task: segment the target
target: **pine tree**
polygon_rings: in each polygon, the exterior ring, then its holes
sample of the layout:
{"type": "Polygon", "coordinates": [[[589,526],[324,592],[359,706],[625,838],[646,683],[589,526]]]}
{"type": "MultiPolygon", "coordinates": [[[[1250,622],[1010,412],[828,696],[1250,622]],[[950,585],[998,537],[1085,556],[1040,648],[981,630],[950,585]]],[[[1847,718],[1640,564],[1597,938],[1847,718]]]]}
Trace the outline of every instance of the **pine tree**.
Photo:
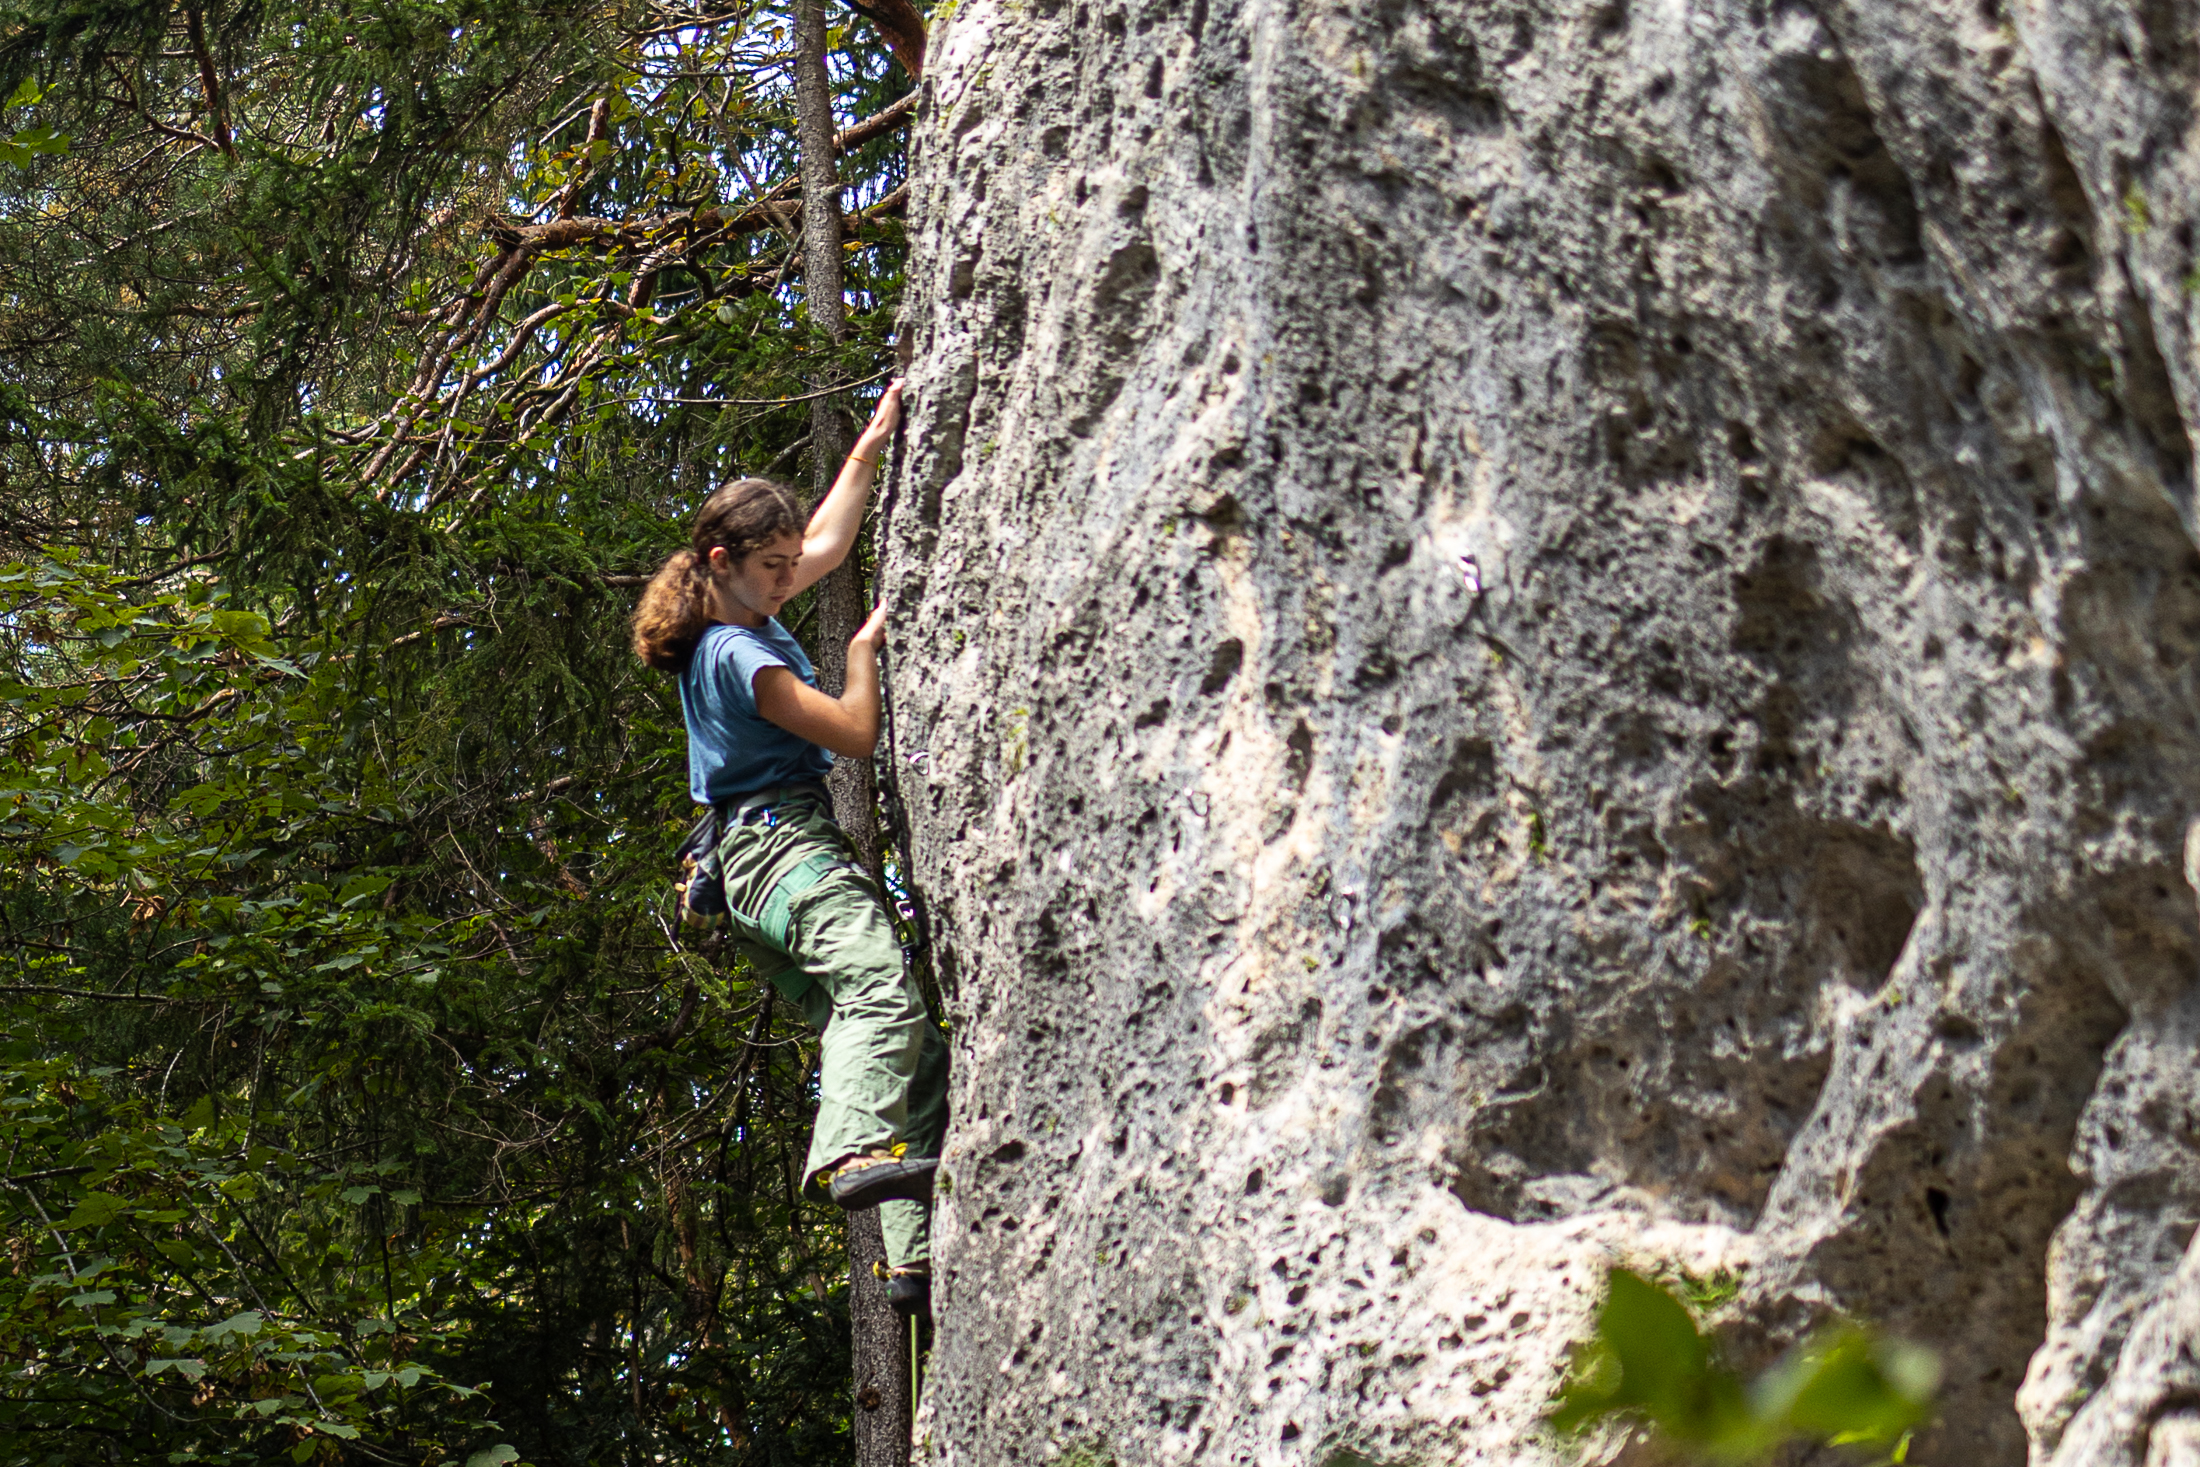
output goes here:
{"type": "Polygon", "coordinates": [[[814,390],[880,376],[900,267],[901,141],[922,27],[902,8],[836,18],[829,40],[844,192],[846,332],[817,329],[804,301],[788,11],[528,4],[11,5],[0,24],[0,309],[0,858],[12,973],[0,988],[0,1215],[13,1271],[0,1276],[0,1456],[10,1461],[594,1461],[797,1462],[848,1452],[848,1288],[838,1220],[797,1194],[814,1040],[744,972],[674,948],[666,858],[688,811],[677,700],[625,650],[630,599],[707,488],[729,475],[800,467],[814,390]]]}

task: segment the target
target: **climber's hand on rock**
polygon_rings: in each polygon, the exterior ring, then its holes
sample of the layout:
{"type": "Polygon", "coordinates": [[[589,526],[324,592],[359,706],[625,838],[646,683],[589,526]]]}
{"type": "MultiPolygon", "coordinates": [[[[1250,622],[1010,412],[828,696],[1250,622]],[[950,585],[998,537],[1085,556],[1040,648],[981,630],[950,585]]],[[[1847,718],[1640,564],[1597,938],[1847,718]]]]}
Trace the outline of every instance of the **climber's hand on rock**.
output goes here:
{"type": "Polygon", "coordinates": [[[875,655],[883,642],[887,608],[883,598],[851,640],[850,651],[875,655]]]}
{"type": "Polygon", "coordinates": [[[890,439],[900,419],[903,379],[896,378],[887,385],[870,420],[860,436],[855,453],[869,457],[875,457],[875,449],[890,439]]]}

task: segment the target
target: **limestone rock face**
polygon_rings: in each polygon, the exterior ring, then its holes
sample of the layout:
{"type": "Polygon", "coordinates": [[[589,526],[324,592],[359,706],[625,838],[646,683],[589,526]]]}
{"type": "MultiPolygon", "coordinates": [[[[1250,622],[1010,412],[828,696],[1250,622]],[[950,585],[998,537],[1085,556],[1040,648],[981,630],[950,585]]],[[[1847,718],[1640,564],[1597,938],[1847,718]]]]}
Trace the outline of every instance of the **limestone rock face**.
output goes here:
{"type": "Polygon", "coordinates": [[[1759,1361],[1833,1311],[1853,1311],[1941,1349],[1945,1415],[1910,1460],[1984,1467],[2200,1461],[2200,1260],[2182,1261],[2200,1211],[2200,934],[2186,833],[2200,810],[2200,592],[2192,472],[2200,9],[2182,0],[963,0],[935,29],[914,177],[913,423],[888,527],[899,757],[955,1029],[954,1116],[940,1211],[939,1338],[918,1428],[923,1452],[945,1464],[1570,1461],[1538,1423],[1611,1262],[1742,1287],[1716,1314],[1739,1355],[1759,1361]]]}

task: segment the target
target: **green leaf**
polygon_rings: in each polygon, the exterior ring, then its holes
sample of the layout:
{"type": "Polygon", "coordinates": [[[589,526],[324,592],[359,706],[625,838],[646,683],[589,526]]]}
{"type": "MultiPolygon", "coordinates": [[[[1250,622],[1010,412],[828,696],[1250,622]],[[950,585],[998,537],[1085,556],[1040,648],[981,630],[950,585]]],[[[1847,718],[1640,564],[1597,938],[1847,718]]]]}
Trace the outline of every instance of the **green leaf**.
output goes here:
{"type": "Polygon", "coordinates": [[[501,1443],[476,1452],[467,1458],[466,1467],[505,1467],[520,1460],[520,1453],[508,1444],[501,1443]]]}
{"type": "Polygon", "coordinates": [[[1841,1327],[1820,1337],[1767,1374],[1759,1386],[1757,1409],[1761,1415],[1779,1421],[1796,1432],[1836,1443],[1891,1443],[1924,1420],[1937,1380],[1937,1364],[1917,1347],[1876,1343],[1855,1327],[1841,1327]]]}
{"type": "Polygon", "coordinates": [[[233,1336],[250,1337],[260,1332],[265,1322],[264,1316],[257,1310],[241,1311],[216,1324],[207,1327],[202,1333],[209,1339],[219,1341],[233,1336]]]}
{"type": "Polygon", "coordinates": [[[1598,1314],[1599,1337],[1618,1368],[1618,1379],[1610,1397],[1611,1408],[1639,1408],[1669,1429],[1694,1439],[1706,1435],[1710,1372],[1709,1350],[1684,1306],[1666,1292],[1626,1269],[1613,1269],[1609,1276],[1607,1297],[1598,1314]]]}
{"type": "Polygon", "coordinates": [[[1833,1445],[1863,1444],[1906,1451],[1907,1433],[1928,1418],[1939,1367],[1931,1353],[1915,1346],[1878,1339],[1852,1324],[1826,1331],[1785,1358],[1745,1391],[1738,1377],[1723,1367],[1684,1306],[1671,1293],[1625,1270],[1614,1269],[1596,1318],[1597,1334],[1580,1348],[1548,1419],[1569,1434],[1613,1413],[1648,1421],[1669,1441],[1694,1448],[1702,1456],[1727,1465],[1760,1462],[1797,1436],[1833,1445]]]}
{"type": "Polygon", "coordinates": [[[351,907],[372,897],[380,895],[392,885],[394,878],[384,875],[361,875],[348,878],[337,892],[337,902],[344,907],[351,907]]]}
{"type": "Polygon", "coordinates": [[[123,1198],[110,1194],[95,1192],[85,1195],[59,1225],[64,1231],[103,1226],[127,1211],[128,1204],[123,1198]]]}

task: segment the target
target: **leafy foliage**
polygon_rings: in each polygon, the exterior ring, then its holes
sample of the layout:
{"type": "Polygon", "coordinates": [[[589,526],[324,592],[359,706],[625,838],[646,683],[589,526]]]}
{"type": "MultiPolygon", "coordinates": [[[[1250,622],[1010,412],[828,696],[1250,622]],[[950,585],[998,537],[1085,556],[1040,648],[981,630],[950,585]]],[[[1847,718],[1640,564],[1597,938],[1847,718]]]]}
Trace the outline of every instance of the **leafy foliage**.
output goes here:
{"type": "MultiPolygon", "coordinates": [[[[37,156],[67,152],[69,140],[44,123],[33,123],[15,131],[12,135],[0,139],[0,162],[21,167],[29,165],[37,156]]],[[[5,105],[9,110],[34,105],[43,93],[34,80],[25,80],[16,90],[5,105]]]]}
{"type": "MultiPolygon", "coordinates": [[[[798,1196],[815,1043],[749,976],[675,947],[664,868],[688,808],[677,699],[624,649],[629,598],[715,481],[797,461],[807,409],[780,400],[878,371],[899,269],[899,144],[890,126],[849,147],[851,338],[836,348],[807,327],[796,248],[773,214],[795,191],[783,14],[634,3],[166,4],[0,3],[0,91],[10,96],[0,196],[0,916],[13,966],[0,992],[0,1461],[812,1463],[848,1453],[847,1266],[836,1221],[798,1196]]],[[[832,35],[844,122],[876,116],[910,84],[860,23],[832,35]]]]}
{"type": "Polygon", "coordinates": [[[1822,1331],[1750,1383],[1724,1367],[1683,1303],[1666,1290],[1625,1269],[1609,1273],[1607,1295],[1597,1314],[1597,1334],[1580,1350],[1550,1418],[1560,1432],[1573,1433],[1610,1416],[1646,1422],[1668,1440],[1710,1463],[1762,1462],[1790,1441],[1876,1447],[1903,1461],[1910,1432],[1928,1420],[1939,1371],[1935,1358],[1921,1347],[1875,1337],[1857,1325],[1841,1324],[1822,1331]]]}

